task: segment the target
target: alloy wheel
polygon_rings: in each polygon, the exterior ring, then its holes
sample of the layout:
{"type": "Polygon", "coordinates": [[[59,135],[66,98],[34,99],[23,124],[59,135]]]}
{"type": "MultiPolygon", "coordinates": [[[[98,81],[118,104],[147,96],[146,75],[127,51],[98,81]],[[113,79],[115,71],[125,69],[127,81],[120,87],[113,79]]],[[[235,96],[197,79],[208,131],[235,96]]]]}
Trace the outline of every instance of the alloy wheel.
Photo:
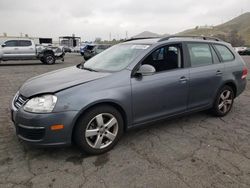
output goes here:
{"type": "Polygon", "coordinates": [[[224,90],[221,94],[219,99],[218,108],[219,111],[224,114],[228,112],[231,108],[233,101],[233,96],[231,91],[229,90],[224,90]]]}
{"type": "Polygon", "coordinates": [[[105,148],[111,144],[115,139],[117,135],[118,131],[118,122],[116,118],[111,114],[107,113],[102,113],[97,115],[92,119],[91,119],[87,126],[85,133],[85,138],[89,146],[96,149],[101,149],[105,148]]]}

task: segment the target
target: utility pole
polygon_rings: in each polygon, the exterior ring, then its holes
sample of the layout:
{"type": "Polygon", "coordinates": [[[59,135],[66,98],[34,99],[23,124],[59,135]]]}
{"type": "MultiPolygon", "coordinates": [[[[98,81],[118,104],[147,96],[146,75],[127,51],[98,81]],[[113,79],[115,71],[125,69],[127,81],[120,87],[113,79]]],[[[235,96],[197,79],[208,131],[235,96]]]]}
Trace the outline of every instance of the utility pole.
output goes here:
{"type": "Polygon", "coordinates": [[[109,41],[111,41],[111,31],[109,34],[109,41]]]}

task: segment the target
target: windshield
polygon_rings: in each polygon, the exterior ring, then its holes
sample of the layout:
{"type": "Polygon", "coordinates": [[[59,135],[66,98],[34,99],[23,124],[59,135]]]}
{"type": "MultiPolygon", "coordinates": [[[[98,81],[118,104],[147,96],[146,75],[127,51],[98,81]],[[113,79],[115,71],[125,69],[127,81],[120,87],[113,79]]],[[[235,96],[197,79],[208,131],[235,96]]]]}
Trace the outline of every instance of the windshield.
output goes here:
{"type": "Polygon", "coordinates": [[[109,48],[101,53],[95,56],[84,64],[84,68],[91,69],[97,71],[101,71],[114,72],[119,71],[127,67],[142,51],[146,50],[149,46],[150,45],[145,45],[125,44],[120,44],[109,48]]]}

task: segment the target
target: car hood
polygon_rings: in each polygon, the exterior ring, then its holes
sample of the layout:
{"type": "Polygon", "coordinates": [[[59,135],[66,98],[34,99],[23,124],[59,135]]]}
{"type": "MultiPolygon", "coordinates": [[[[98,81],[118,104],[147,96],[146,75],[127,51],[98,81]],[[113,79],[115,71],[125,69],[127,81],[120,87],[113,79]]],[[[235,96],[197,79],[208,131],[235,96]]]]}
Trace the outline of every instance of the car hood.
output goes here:
{"type": "Polygon", "coordinates": [[[21,87],[19,91],[21,95],[22,95],[28,98],[32,96],[44,93],[54,93],[58,91],[62,90],[78,85],[98,79],[102,78],[111,74],[111,73],[96,72],[80,69],[75,66],[74,67],[70,67],[54,71],[34,77],[26,81],[21,87]]]}

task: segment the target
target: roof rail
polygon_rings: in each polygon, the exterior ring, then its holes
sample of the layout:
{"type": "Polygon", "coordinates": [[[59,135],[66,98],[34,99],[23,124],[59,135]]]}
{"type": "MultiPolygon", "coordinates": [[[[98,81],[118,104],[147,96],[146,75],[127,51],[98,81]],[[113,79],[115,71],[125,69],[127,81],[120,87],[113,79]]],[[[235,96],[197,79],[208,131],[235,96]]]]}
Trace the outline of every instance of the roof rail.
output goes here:
{"type": "Polygon", "coordinates": [[[124,41],[125,42],[136,40],[148,39],[152,39],[161,38],[159,37],[141,37],[139,38],[131,38],[124,41]]]}
{"type": "Polygon", "coordinates": [[[211,40],[218,41],[222,41],[221,39],[214,37],[200,36],[192,35],[194,36],[190,35],[189,36],[187,35],[173,35],[166,37],[162,38],[157,42],[159,42],[171,39],[172,38],[199,38],[203,40],[211,40]]]}

